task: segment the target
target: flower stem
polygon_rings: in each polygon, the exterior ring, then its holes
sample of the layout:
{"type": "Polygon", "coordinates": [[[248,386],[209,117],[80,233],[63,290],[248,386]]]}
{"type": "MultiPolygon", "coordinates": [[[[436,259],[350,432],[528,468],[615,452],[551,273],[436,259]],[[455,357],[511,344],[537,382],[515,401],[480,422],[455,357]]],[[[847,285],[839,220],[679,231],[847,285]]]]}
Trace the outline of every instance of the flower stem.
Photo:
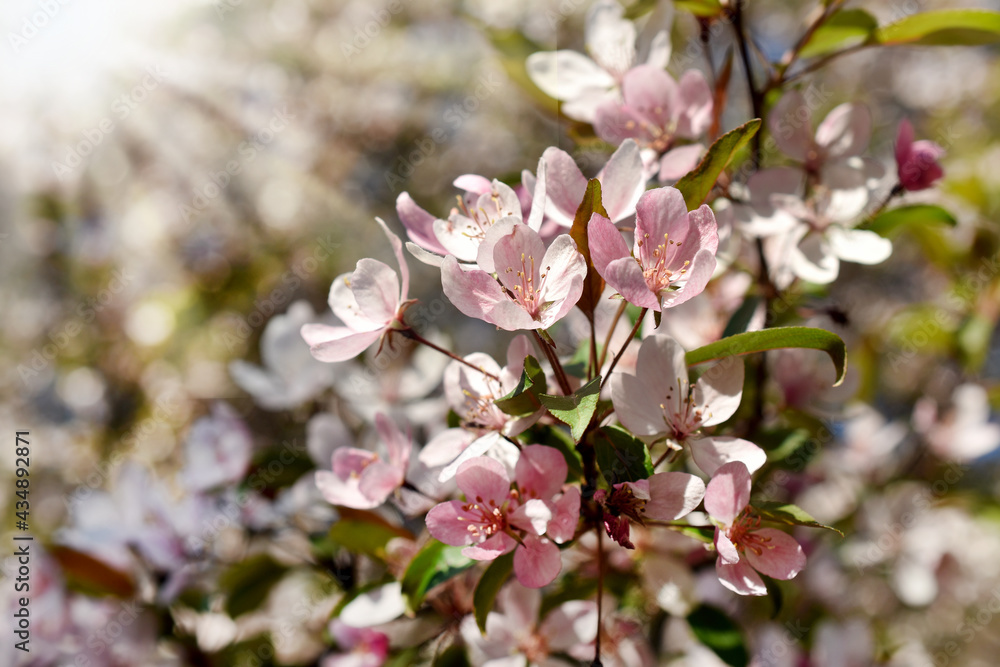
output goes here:
{"type": "Polygon", "coordinates": [[[648,311],[648,308],[643,308],[640,313],[635,324],[632,329],[627,339],[612,361],[606,374],[601,383],[600,388],[603,389],[611,375],[613,370],[633,339],[637,333],[648,311]]]}
{"type": "Polygon", "coordinates": [[[622,316],[626,310],[628,302],[623,299],[613,318],[607,334],[605,338],[605,344],[601,352],[597,365],[597,372],[599,373],[604,364],[613,334],[622,316]]]}
{"type": "Polygon", "coordinates": [[[597,363],[597,345],[595,325],[593,314],[588,318],[590,329],[590,354],[588,374],[587,378],[589,382],[599,370],[597,363]]]}
{"type": "Polygon", "coordinates": [[[554,348],[539,334],[537,330],[532,330],[533,335],[549,361],[557,380],[564,395],[568,396],[573,393],[569,384],[568,379],[554,348]]]}
{"type": "Polygon", "coordinates": [[[450,358],[463,364],[481,373],[494,380],[499,382],[499,378],[495,375],[469,362],[450,351],[424,338],[410,327],[405,329],[397,329],[398,332],[405,337],[415,341],[439,352],[450,358]]]}
{"type": "Polygon", "coordinates": [[[595,657],[590,667],[602,667],[601,654],[601,626],[603,607],[604,569],[603,536],[603,507],[599,506],[596,525],[598,577],[597,598],[598,625],[595,641],[595,657]]]}
{"type": "Polygon", "coordinates": [[[893,199],[903,194],[906,191],[901,183],[896,183],[885,198],[881,202],[872,212],[865,217],[865,219],[856,225],[856,229],[865,229],[878,217],[893,199]]]}

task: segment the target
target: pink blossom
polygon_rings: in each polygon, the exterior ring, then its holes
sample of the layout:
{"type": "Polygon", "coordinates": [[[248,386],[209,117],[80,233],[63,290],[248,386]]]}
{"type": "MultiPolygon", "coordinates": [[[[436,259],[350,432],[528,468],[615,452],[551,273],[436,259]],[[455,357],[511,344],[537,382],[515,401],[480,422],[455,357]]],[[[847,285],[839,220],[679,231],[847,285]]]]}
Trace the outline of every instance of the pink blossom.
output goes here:
{"type": "MultiPolygon", "coordinates": [[[[591,57],[569,50],[535,53],[528,57],[526,64],[528,75],[537,86],[549,96],[564,102],[560,110],[568,117],[588,123],[594,122],[596,110],[604,101],[616,99],[616,91],[624,76],[639,58],[636,47],[637,33],[635,25],[624,17],[624,7],[612,0],[601,0],[592,5],[587,15],[585,30],[585,45],[591,57]]],[[[671,48],[669,34],[672,11],[658,13],[648,21],[641,42],[649,45],[642,61],[661,70],[668,64],[671,48]]]]}
{"type": "Polygon", "coordinates": [[[515,437],[535,423],[545,412],[544,407],[532,414],[516,418],[506,414],[496,406],[495,401],[512,391],[517,385],[522,374],[525,358],[534,351],[526,335],[518,335],[510,343],[507,353],[507,365],[502,368],[487,354],[478,352],[465,356],[464,361],[482,370],[478,372],[467,365],[456,361],[450,363],[444,371],[444,389],[449,405],[459,418],[460,428],[445,429],[433,437],[420,452],[420,462],[429,467],[447,466],[440,473],[439,481],[444,482],[452,478],[460,465],[471,458],[489,453],[500,460],[509,460],[512,467],[517,457],[517,449],[503,438],[515,437]]]}
{"type": "Polygon", "coordinates": [[[912,125],[908,119],[904,119],[899,125],[895,149],[895,157],[897,164],[897,171],[900,184],[905,190],[916,191],[929,188],[943,176],[943,170],[938,161],[945,153],[944,149],[936,143],[926,140],[914,141],[914,131],[912,125]]]}
{"type": "Polygon", "coordinates": [[[614,144],[633,138],[643,147],[663,156],[660,167],[660,180],[671,180],[696,166],[703,150],[701,146],[675,147],[677,138],[693,139],[703,134],[712,123],[713,99],[711,90],[703,75],[694,69],[685,72],[678,83],[661,68],[648,65],[638,65],[625,74],[622,84],[623,102],[607,101],[597,108],[594,126],[596,133],[604,140],[614,144]]]}
{"type": "Polygon", "coordinates": [[[517,488],[513,489],[504,465],[489,457],[478,457],[467,461],[458,468],[456,482],[467,500],[446,502],[433,507],[427,516],[426,525],[432,536],[447,544],[466,547],[462,554],[477,560],[490,560],[514,550],[514,572],[524,586],[538,588],[552,582],[561,569],[561,559],[555,542],[572,538],[579,512],[579,491],[573,487],[557,497],[566,478],[567,464],[559,451],[539,444],[523,448],[515,470],[517,488]]]}
{"type": "Polygon", "coordinates": [[[321,667],[381,667],[386,661],[389,651],[389,639],[384,633],[368,628],[356,628],[348,625],[338,619],[334,619],[330,624],[330,632],[342,652],[326,656],[321,663],[321,667]]]}
{"type": "Polygon", "coordinates": [[[637,205],[634,249],[631,254],[620,231],[606,218],[598,214],[593,215],[588,226],[588,238],[592,260],[599,274],[630,303],[657,311],[682,303],[703,291],[714,271],[716,264],[715,254],[718,246],[717,224],[711,209],[706,204],[689,213],[683,197],[679,191],[669,186],[644,192],[637,205]]]}
{"type": "Polygon", "coordinates": [[[452,209],[446,219],[437,218],[418,206],[406,192],[397,197],[397,212],[412,242],[406,244],[413,257],[429,265],[440,266],[447,255],[455,256],[462,264],[471,264],[477,260],[480,245],[486,240],[488,231],[500,221],[523,222],[537,232],[541,226],[546,206],[546,162],[540,159],[536,177],[526,170],[522,173],[522,184],[515,189],[496,179],[491,181],[483,176],[468,174],[459,177],[452,183],[465,192],[458,199],[458,207],[452,209]]]}
{"type": "Polygon", "coordinates": [[[806,557],[797,541],[789,535],[776,529],[760,527],[760,520],[749,507],[751,484],[750,472],[742,461],[732,461],[720,467],[709,482],[705,494],[705,508],[716,525],[715,544],[719,556],[715,564],[719,578],[724,586],[741,595],[766,595],[766,587],[757,572],[779,579],[792,579],[805,567],[806,557]]]}
{"type": "Polygon", "coordinates": [[[539,667],[553,667],[566,664],[552,654],[567,653],[581,659],[592,657],[598,628],[597,606],[595,601],[573,600],[564,603],[553,609],[539,623],[539,615],[542,599],[539,591],[512,582],[504,587],[497,596],[497,609],[487,614],[485,635],[481,634],[473,616],[466,616],[461,625],[462,637],[469,649],[473,665],[513,665],[539,667]]]}
{"type": "Polygon", "coordinates": [[[527,225],[509,219],[496,223],[479,249],[478,268],[463,268],[454,256],[446,257],[442,265],[442,288],[449,300],[464,314],[484,320],[506,330],[523,330],[547,328],[564,317],[580,298],[587,269],[586,262],[570,236],[565,234],[556,237],[547,249],[539,234],[527,225]]]}
{"type": "Polygon", "coordinates": [[[779,149],[794,160],[803,164],[808,171],[817,172],[828,162],[858,156],[866,149],[871,136],[872,126],[871,113],[862,105],[846,103],[838,106],[828,113],[813,135],[810,119],[813,106],[799,91],[790,91],[779,100],[769,116],[769,127],[779,149]]]}
{"type": "Polygon", "coordinates": [[[316,472],[316,484],[326,500],[332,504],[359,509],[369,509],[377,507],[386,501],[389,495],[403,484],[413,443],[408,435],[404,435],[390,419],[380,413],[376,415],[376,428],[380,438],[387,448],[388,460],[383,460],[376,452],[350,447],[338,447],[332,455],[332,471],[321,470],[316,472]]]}
{"type": "Polygon", "coordinates": [[[402,284],[392,269],[382,262],[369,258],[359,260],[355,272],[338,276],[331,286],[328,302],[335,315],[343,322],[344,326],[331,326],[323,324],[307,324],[302,326],[301,333],[315,359],[327,362],[340,362],[355,357],[395,328],[404,328],[402,312],[406,304],[409,282],[409,272],[402,253],[401,240],[390,231],[383,221],[376,219],[389,239],[399,265],[402,284]]]}
{"type": "Polygon", "coordinates": [[[686,473],[674,472],[656,473],[647,479],[615,484],[610,491],[598,490],[593,497],[604,506],[604,523],[607,534],[624,547],[635,549],[629,538],[629,522],[633,521],[642,525],[645,520],[662,521],[671,521],[681,518],[690,512],[701,502],[705,492],[705,484],[700,478],[686,473]]]}
{"type": "Polygon", "coordinates": [[[753,443],[739,438],[701,435],[701,428],[722,423],[733,415],[740,404],[744,379],[743,362],[737,358],[727,358],[705,372],[692,386],[689,382],[684,350],[675,340],[663,334],[655,334],[644,339],[639,348],[635,374],[619,372],[611,376],[611,396],[619,421],[637,437],[651,443],[667,438],[674,447],[689,444],[694,462],[710,476],[723,464],[733,460],[741,460],[754,471],[766,462],[766,454],[753,443]]]}

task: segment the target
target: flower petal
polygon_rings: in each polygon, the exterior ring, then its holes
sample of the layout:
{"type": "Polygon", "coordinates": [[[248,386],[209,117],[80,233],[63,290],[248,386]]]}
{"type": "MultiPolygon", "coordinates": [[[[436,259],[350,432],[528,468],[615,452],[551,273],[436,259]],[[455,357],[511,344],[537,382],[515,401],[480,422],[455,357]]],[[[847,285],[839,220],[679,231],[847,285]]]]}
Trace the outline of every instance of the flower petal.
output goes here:
{"type": "Polygon", "coordinates": [[[732,416],[740,406],[744,382],[744,361],[739,357],[729,357],[721,360],[706,371],[695,383],[692,397],[695,406],[703,411],[704,417],[702,423],[705,427],[722,423],[732,416]]]}
{"type": "Polygon", "coordinates": [[[523,498],[537,498],[548,500],[558,493],[566,480],[568,469],[566,460],[561,452],[555,448],[542,445],[530,445],[522,449],[520,457],[515,468],[515,478],[523,498]]]}
{"type": "Polygon", "coordinates": [[[765,451],[753,443],[739,438],[724,436],[702,438],[689,441],[692,457],[695,463],[702,471],[711,476],[723,465],[732,461],[740,461],[744,463],[751,474],[761,468],[766,461],[767,457],[765,451]]]}
{"type": "Polygon", "coordinates": [[[729,527],[749,503],[751,487],[751,477],[746,465],[741,461],[732,461],[719,467],[707,485],[704,501],[706,510],[712,518],[729,527]]]}
{"type": "Polygon", "coordinates": [[[397,197],[396,204],[397,215],[407,231],[407,235],[413,243],[425,250],[442,255],[447,253],[436,237],[433,230],[435,217],[419,206],[415,202],[407,192],[403,192],[397,197]]]}
{"type": "Polygon", "coordinates": [[[566,227],[571,226],[578,208],[586,191],[587,181],[571,156],[560,148],[550,147],[544,151],[542,158],[546,166],[546,193],[545,212],[547,216],[566,227]]]}
{"type": "Polygon", "coordinates": [[[359,307],[366,318],[372,322],[386,324],[394,318],[400,305],[400,282],[395,271],[382,262],[369,258],[365,258],[358,261],[356,269],[351,278],[351,289],[359,307]]]}
{"type": "Polygon", "coordinates": [[[388,238],[399,267],[401,280],[398,294],[397,305],[407,300],[409,285],[409,271],[402,248],[402,243],[398,236],[392,232],[381,218],[376,217],[376,221],[380,226],[388,238]]]}
{"type": "Polygon", "coordinates": [[[768,117],[768,124],[772,134],[780,150],[791,158],[800,162],[804,162],[813,144],[812,132],[810,122],[811,110],[805,99],[801,93],[793,90],[785,94],[774,107],[768,117]]]}
{"type": "Polygon", "coordinates": [[[570,486],[555,502],[555,509],[553,517],[548,524],[547,535],[560,545],[574,538],[579,520],[581,501],[581,494],[578,487],[570,486]]]}
{"type": "Polygon", "coordinates": [[[591,59],[576,51],[570,50],[562,50],[553,52],[541,52],[530,55],[526,61],[527,72],[532,81],[546,94],[558,100],[569,101],[599,90],[605,90],[615,85],[615,79],[591,59]]]}
{"type": "Polygon", "coordinates": [[[598,176],[602,189],[602,202],[612,221],[618,222],[634,214],[636,205],[640,197],[645,190],[646,182],[642,160],[638,144],[634,140],[626,139],[612,155],[598,176]]]}
{"type": "Polygon", "coordinates": [[[548,647],[552,652],[565,652],[571,649],[586,645],[594,642],[598,631],[598,616],[596,602],[588,600],[571,600],[560,605],[549,613],[539,628],[539,636],[546,638],[548,647]]]}
{"type": "Polygon", "coordinates": [[[540,588],[552,582],[561,570],[561,561],[559,549],[553,542],[543,537],[533,536],[529,534],[523,538],[523,545],[518,546],[514,553],[514,572],[519,582],[523,585],[530,588],[540,588]]]}
{"type": "Polygon", "coordinates": [[[528,534],[543,535],[546,531],[549,522],[553,516],[553,510],[551,503],[538,499],[531,499],[509,514],[509,522],[511,526],[527,532],[528,534]]]}
{"type": "Polygon", "coordinates": [[[730,590],[741,595],[763,596],[767,594],[767,589],[760,577],[747,562],[743,559],[735,563],[727,563],[721,558],[716,560],[716,569],[721,583],[730,590]]]}
{"type": "Polygon", "coordinates": [[[835,225],[826,229],[826,237],[832,251],[841,260],[868,265],[878,264],[887,259],[892,253],[892,242],[869,230],[845,229],[835,225]]]}
{"type": "Polygon", "coordinates": [[[872,132],[872,119],[869,109],[863,105],[846,103],[832,109],[816,130],[816,144],[824,150],[826,159],[847,157],[859,155],[867,148],[872,132]]]}
{"type": "Polygon", "coordinates": [[[310,351],[313,357],[320,361],[327,362],[339,362],[354,358],[378,340],[382,336],[384,329],[380,327],[375,330],[355,333],[345,327],[335,327],[319,324],[305,324],[300,331],[304,340],[310,344],[310,351]]]}
{"type": "Polygon", "coordinates": [[[470,517],[464,509],[464,502],[453,500],[436,505],[428,512],[425,522],[429,533],[436,539],[446,544],[457,546],[462,546],[472,544],[476,541],[469,529],[470,523],[470,517]]]}
{"type": "Polygon", "coordinates": [[[700,478],[686,473],[676,472],[663,472],[652,475],[648,480],[650,497],[644,508],[646,516],[651,519],[661,521],[672,521],[688,514],[701,503],[705,493],[705,484],[700,478]]]}
{"type": "Polygon", "coordinates": [[[747,538],[752,540],[752,544],[747,544],[744,550],[744,555],[747,561],[758,571],[768,576],[778,579],[787,580],[795,577],[806,566],[806,557],[799,543],[790,535],[779,530],[771,528],[762,528],[752,532],[747,538]],[[759,555],[754,547],[761,549],[759,555]]]}
{"type": "Polygon", "coordinates": [[[492,560],[504,554],[509,552],[517,546],[517,542],[512,537],[505,533],[501,532],[494,535],[477,545],[469,546],[462,550],[462,554],[467,557],[476,560],[492,560]]]}
{"type": "Polygon", "coordinates": [[[503,292],[498,282],[490,275],[479,269],[463,270],[455,258],[450,256],[442,263],[442,287],[446,296],[463,314],[489,322],[507,330],[531,329],[538,328],[539,324],[531,318],[526,311],[507,297],[503,292]]]}
{"type": "Polygon", "coordinates": [[[469,502],[477,502],[500,506],[506,501],[510,490],[510,481],[506,470],[502,464],[491,458],[481,456],[464,462],[459,468],[456,477],[457,485],[464,494],[469,502]]]}

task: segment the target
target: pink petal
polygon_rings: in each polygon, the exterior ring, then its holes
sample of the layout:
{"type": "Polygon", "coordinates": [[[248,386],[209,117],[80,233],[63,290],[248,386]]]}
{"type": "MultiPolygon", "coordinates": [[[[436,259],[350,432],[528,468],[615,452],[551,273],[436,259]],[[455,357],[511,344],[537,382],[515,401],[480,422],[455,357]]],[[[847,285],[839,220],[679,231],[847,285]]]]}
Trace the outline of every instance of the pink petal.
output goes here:
{"type": "Polygon", "coordinates": [[[661,310],[660,301],[647,285],[640,266],[632,257],[628,256],[611,262],[605,268],[604,273],[600,274],[610,286],[628,302],[637,306],[657,311],[661,310]]]}
{"type": "Polygon", "coordinates": [[[412,446],[412,439],[403,433],[396,424],[383,413],[379,412],[375,416],[375,424],[377,432],[381,440],[387,446],[388,459],[391,464],[401,470],[405,471],[408,465],[412,446]]]}
{"type": "MultiPolygon", "coordinates": [[[[592,60],[579,52],[571,50],[563,50],[554,52],[542,52],[533,54],[526,60],[526,69],[531,80],[544,92],[551,97],[564,101],[576,99],[589,92],[610,88],[615,82],[611,75],[601,68],[592,60]]],[[[582,118],[585,122],[589,122],[587,118],[582,118]]]]}
{"type": "Polygon", "coordinates": [[[695,463],[702,471],[711,476],[724,464],[734,461],[740,461],[744,463],[750,473],[756,472],[766,461],[766,452],[756,445],[746,440],[733,437],[707,437],[689,441],[692,457],[695,463]]]}
{"type": "Polygon", "coordinates": [[[385,264],[373,259],[365,258],[358,261],[357,267],[351,278],[351,289],[359,307],[366,318],[373,322],[385,324],[394,318],[400,304],[400,284],[396,272],[385,264]]]}
{"type": "Polygon", "coordinates": [[[372,331],[354,333],[343,327],[334,327],[318,324],[307,324],[302,327],[301,332],[302,337],[310,346],[310,351],[313,357],[320,361],[327,362],[339,362],[354,358],[377,341],[382,336],[384,329],[380,328],[372,331]]]}
{"type": "Polygon", "coordinates": [[[702,293],[711,279],[717,265],[717,261],[714,252],[707,249],[700,249],[688,267],[683,282],[679,281],[675,284],[679,285],[678,289],[661,292],[660,299],[660,307],[664,309],[682,304],[702,293]]]}
{"type": "Polygon", "coordinates": [[[392,248],[400,270],[401,283],[398,295],[398,302],[400,303],[407,300],[409,285],[409,271],[404,257],[402,243],[398,236],[391,232],[385,222],[380,218],[376,217],[376,220],[386,235],[392,248]]]}
{"type": "Polygon", "coordinates": [[[649,383],[654,378],[647,378],[645,374],[639,377],[619,371],[611,376],[611,396],[618,420],[635,436],[648,442],[667,433],[668,429],[663,410],[658,406],[662,399],[658,399],[659,393],[653,393],[660,387],[655,387],[649,383]]]}
{"type": "Polygon", "coordinates": [[[378,456],[371,451],[350,447],[340,447],[334,451],[331,459],[332,463],[331,467],[334,474],[340,478],[345,480],[353,476],[357,476],[369,465],[378,460],[378,456]]]}
{"type": "Polygon", "coordinates": [[[554,508],[550,502],[537,499],[530,499],[508,515],[510,525],[518,529],[525,531],[529,534],[542,535],[546,532],[548,522],[552,519],[554,508]]]}
{"type": "Polygon", "coordinates": [[[488,431],[475,439],[450,463],[439,473],[438,481],[442,483],[446,482],[454,477],[461,466],[468,461],[482,457],[488,451],[501,441],[501,437],[498,431],[488,431]]]}
{"type": "Polygon", "coordinates": [[[517,542],[508,534],[501,532],[494,535],[477,545],[469,546],[462,550],[462,554],[467,557],[476,560],[492,560],[504,554],[509,552],[517,546],[517,542]]]}
{"type": "Polygon", "coordinates": [[[705,493],[705,484],[700,478],[686,473],[676,472],[663,472],[652,475],[648,480],[650,497],[645,506],[645,515],[651,519],[661,521],[673,521],[687,514],[700,504],[705,493]]]}
{"type": "Polygon", "coordinates": [[[762,528],[752,532],[746,539],[753,541],[745,546],[744,555],[749,564],[762,573],[773,578],[785,580],[793,578],[805,567],[806,557],[799,543],[791,536],[779,530],[771,528],[762,528]],[[754,547],[760,548],[761,554],[757,553],[754,547]]]}
{"type": "Polygon", "coordinates": [[[462,453],[477,436],[473,433],[461,428],[454,428],[441,431],[425,444],[418,457],[419,461],[427,467],[435,467],[447,465],[462,453]]]}
{"type": "Polygon", "coordinates": [[[734,563],[727,563],[720,558],[716,560],[716,569],[721,583],[730,590],[741,595],[763,596],[767,594],[766,588],[760,577],[744,559],[734,563]]]}
{"type": "MultiPolygon", "coordinates": [[[[646,191],[637,204],[637,215],[635,236],[636,242],[635,255],[645,269],[654,266],[660,258],[653,254],[658,246],[667,240],[668,259],[662,261],[668,266],[673,265],[669,260],[670,253],[677,253],[676,243],[687,241],[690,226],[687,206],[681,193],[673,187],[664,187],[646,191]],[[638,245],[641,240],[642,246],[638,245]]],[[[693,246],[698,247],[697,241],[693,246]]]]}
{"type": "Polygon", "coordinates": [[[714,104],[712,91],[706,79],[700,71],[691,69],[685,72],[679,82],[677,135],[685,138],[694,139],[708,130],[711,124],[714,104]]]}
{"type": "Polygon", "coordinates": [[[381,461],[376,461],[365,468],[359,479],[359,491],[373,502],[383,503],[390,494],[403,483],[403,471],[388,463],[381,461]]]}
{"type": "Polygon", "coordinates": [[[661,183],[673,182],[678,180],[691,171],[698,165],[707,148],[700,144],[691,144],[672,149],[664,154],[660,161],[658,178],[661,183]]]}
{"type": "Polygon", "coordinates": [[[489,193],[491,190],[491,181],[483,176],[474,174],[466,174],[456,178],[453,182],[454,186],[467,192],[475,193],[480,195],[489,193]]]}
{"type": "Polygon", "coordinates": [[[339,477],[330,471],[317,471],[315,477],[316,485],[326,501],[332,504],[359,509],[371,509],[378,506],[382,502],[374,502],[362,494],[356,484],[347,484],[339,477]]]}
{"type": "Polygon", "coordinates": [[[598,621],[597,606],[595,602],[582,600],[572,600],[562,604],[550,612],[539,628],[539,635],[546,638],[549,649],[553,652],[565,652],[570,649],[589,644],[595,641],[598,629],[598,621]]]}
{"type": "Polygon", "coordinates": [[[914,140],[914,130],[910,121],[904,118],[900,123],[898,129],[895,147],[895,156],[897,165],[902,165],[910,154],[912,145],[914,140]]]}
{"type": "Polygon", "coordinates": [[[740,555],[735,544],[729,538],[729,537],[718,528],[716,528],[714,539],[714,543],[720,559],[729,564],[736,563],[740,560],[740,555]]]}
{"type": "Polygon", "coordinates": [[[850,157],[859,155],[867,148],[872,132],[872,120],[870,112],[865,105],[845,103],[833,109],[816,130],[816,143],[819,147],[824,148],[827,159],[850,157]]]}
{"type": "Polygon", "coordinates": [[[523,540],[523,545],[518,546],[514,553],[514,572],[519,582],[523,585],[530,588],[540,588],[552,582],[561,570],[561,560],[558,547],[548,539],[530,535],[526,535],[523,540]]]}
{"type": "Polygon", "coordinates": [[[772,110],[768,117],[768,124],[772,135],[780,150],[793,159],[800,162],[806,161],[809,152],[813,145],[812,133],[810,120],[811,110],[802,94],[797,91],[790,91],[783,96],[772,110]]]}
{"type": "Polygon", "coordinates": [[[578,250],[575,242],[567,233],[555,238],[542,258],[539,268],[545,275],[538,289],[538,297],[541,301],[541,311],[540,316],[543,328],[547,328],[564,317],[576,304],[582,293],[584,279],[587,273],[586,260],[578,250]]]}
{"type": "Polygon", "coordinates": [[[731,525],[749,503],[751,487],[751,477],[746,465],[740,461],[733,461],[723,465],[715,472],[707,486],[704,501],[706,510],[712,518],[727,526],[731,525]]]}
{"type": "Polygon", "coordinates": [[[574,538],[579,520],[581,501],[581,494],[579,488],[571,485],[555,502],[555,509],[553,517],[548,524],[547,535],[560,545],[574,538]]]}
{"type": "Polygon", "coordinates": [[[643,64],[632,68],[624,77],[622,83],[622,93],[625,104],[640,111],[659,128],[670,127],[671,115],[679,101],[680,94],[677,83],[662,69],[643,64]]]}
{"type": "Polygon", "coordinates": [[[587,181],[571,156],[557,147],[549,147],[543,154],[542,158],[546,166],[546,196],[545,211],[548,216],[567,228],[572,224],[576,211],[581,203],[587,186],[587,181]]]}
{"type": "Polygon", "coordinates": [[[469,530],[473,517],[463,509],[465,504],[460,501],[454,500],[438,504],[428,512],[425,522],[429,533],[436,539],[446,544],[457,546],[462,546],[475,543],[476,539],[469,530]]]}
{"type": "Polygon", "coordinates": [[[428,251],[441,255],[447,254],[434,234],[433,227],[435,217],[417,205],[408,193],[404,192],[397,197],[396,204],[397,215],[407,231],[408,237],[418,246],[428,251]]]}
{"type": "Polygon", "coordinates": [[[587,226],[588,244],[592,262],[600,275],[604,276],[607,266],[613,261],[631,256],[622,234],[609,219],[594,212],[587,226]]]}
{"type": "Polygon", "coordinates": [[[459,488],[465,495],[468,501],[484,502],[490,504],[502,505],[507,499],[510,489],[510,481],[506,470],[500,462],[488,457],[478,457],[463,463],[458,469],[456,479],[459,488]]]}
{"type": "Polygon", "coordinates": [[[645,189],[646,182],[639,147],[634,140],[626,139],[612,155],[598,176],[602,189],[602,202],[612,221],[618,222],[634,214],[637,201],[645,189]]]}
{"type": "Polygon", "coordinates": [[[593,124],[595,133],[603,140],[612,144],[619,144],[631,139],[635,139],[646,145],[655,140],[649,121],[639,110],[623,105],[616,100],[610,99],[603,102],[596,108],[595,119],[593,124]]]}
{"type": "Polygon", "coordinates": [[[523,498],[537,498],[548,500],[558,493],[566,480],[568,469],[567,463],[561,452],[555,448],[541,445],[531,445],[523,448],[515,469],[515,477],[523,498]]]}
{"type": "Polygon", "coordinates": [[[696,382],[692,397],[695,405],[704,411],[703,426],[709,426],[719,424],[730,418],[740,406],[744,382],[744,361],[739,357],[729,357],[720,361],[707,370],[696,382]]]}

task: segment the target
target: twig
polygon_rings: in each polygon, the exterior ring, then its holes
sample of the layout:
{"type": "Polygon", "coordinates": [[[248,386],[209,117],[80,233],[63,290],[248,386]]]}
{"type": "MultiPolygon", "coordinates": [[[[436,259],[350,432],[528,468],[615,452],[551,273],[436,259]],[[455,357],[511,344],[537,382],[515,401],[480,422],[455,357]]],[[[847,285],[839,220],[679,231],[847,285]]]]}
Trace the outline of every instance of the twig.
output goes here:
{"type": "Polygon", "coordinates": [[[648,311],[648,308],[643,308],[640,313],[638,318],[627,339],[612,361],[606,375],[602,379],[600,386],[602,391],[611,375],[613,370],[635,336],[639,329],[648,311]]]}

